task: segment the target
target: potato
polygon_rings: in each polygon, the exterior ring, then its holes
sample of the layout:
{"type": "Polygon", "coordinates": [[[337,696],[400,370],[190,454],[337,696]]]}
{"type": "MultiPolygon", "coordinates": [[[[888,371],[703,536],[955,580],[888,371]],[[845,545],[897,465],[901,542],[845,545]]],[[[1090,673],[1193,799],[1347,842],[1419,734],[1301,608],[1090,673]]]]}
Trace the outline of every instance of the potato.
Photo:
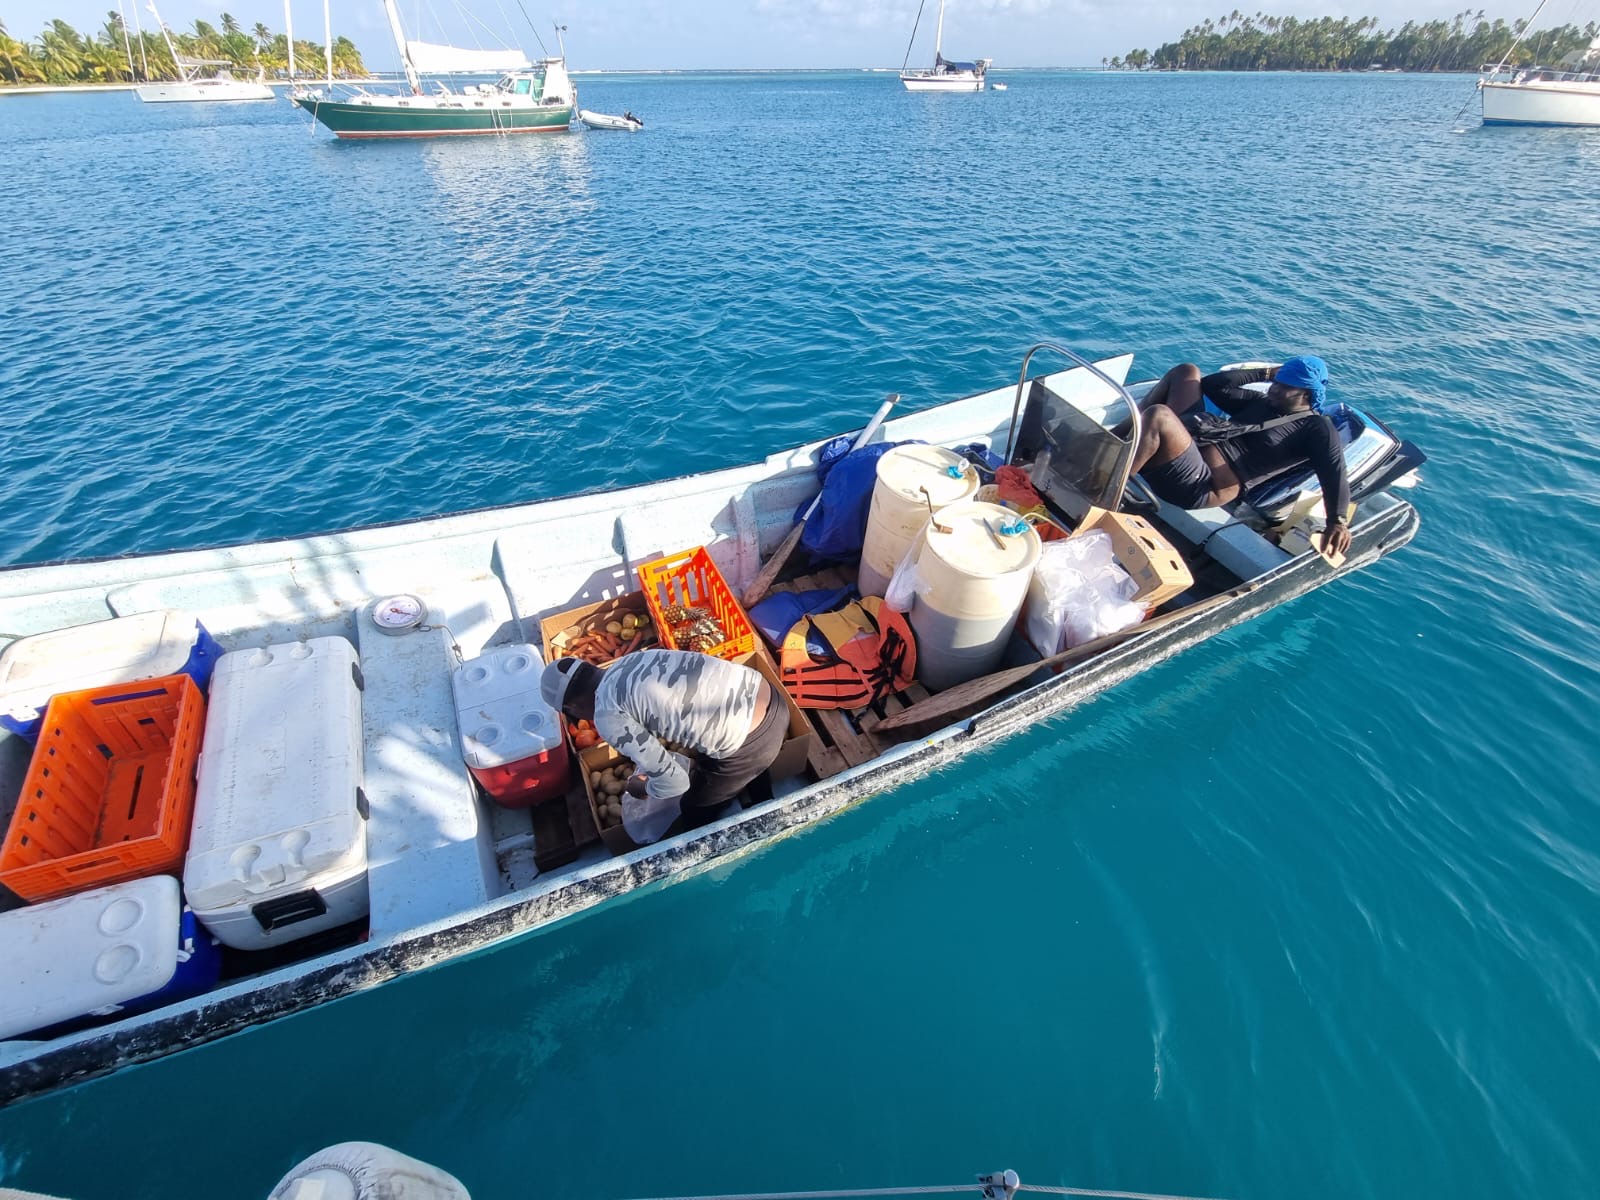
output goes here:
{"type": "Polygon", "coordinates": [[[624,786],[620,781],[613,779],[605,781],[602,785],[602,789],[606,795],[614,797],[620,795],[624,786]]]}
{"type": "Polygon", "coordinates": [[[592,786],[597,788],[602,784],[604,777],[603,773],[599,771],[591,771],[589,781],[592,786]]]}

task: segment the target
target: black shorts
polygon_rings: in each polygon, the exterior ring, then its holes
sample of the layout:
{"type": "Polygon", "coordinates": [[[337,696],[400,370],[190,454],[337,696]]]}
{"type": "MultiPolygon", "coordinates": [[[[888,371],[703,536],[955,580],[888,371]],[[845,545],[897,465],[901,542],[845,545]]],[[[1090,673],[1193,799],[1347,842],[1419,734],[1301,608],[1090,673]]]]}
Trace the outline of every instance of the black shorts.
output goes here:
{"type": "Polygon", "coordinates": [[[789,711],[782,693],[763,678],[761,684],[769,692],[769,708],[761,722],[728,758],[717,760],[706,759],[691,775],[691,786],[681,800],[682,809],[691,827],[718,813],[737,793],[771,765],[787,736],[789,711]]]}
{"type": "Polygon", "coordinates": [[[1166,502],[1185,509],[1207,508],[1209,495],[1215,489],[1211,469],[1204,460],[1198,445],[1192,443],[1183,453],[1166,463],[1156,466],[1147,466],[1139,473],[1156,495],[1166,502]]]}

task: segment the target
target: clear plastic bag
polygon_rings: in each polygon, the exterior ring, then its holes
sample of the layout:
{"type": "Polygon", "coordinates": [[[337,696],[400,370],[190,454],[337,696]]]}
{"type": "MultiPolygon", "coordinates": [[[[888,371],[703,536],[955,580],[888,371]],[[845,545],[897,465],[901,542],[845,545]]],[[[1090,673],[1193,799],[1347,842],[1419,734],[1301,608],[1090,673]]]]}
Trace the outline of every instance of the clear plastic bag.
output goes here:
{"type": "MultiPolygon", "coordinates": [[[[640,845],[647,845],[660,840],[671,825],[681,814],[681,794],[663,798],[636,797],[625,790],[621,797],[623,828],[631,839],[640,845]]],[[[687,772],[693,768],[688,758],[680,754],[672,755],[687,772]]]]}
{"type": "Polygon", "coordinates": [[[916,562],[926,542],[926,528],[912,540],[885,589],[884,603],[887,607],[903,614],[909,613],[918,595],[927,590],[916,569],[916,562]]]}
{"type": "Polygon", "coordinates": [[[1138,586],[1123,568],[1116,563],[1111,538],[1101,530],[1043,545],[1034,577],[1045,602],[1030,605],[1026,629],[1029,640],[1044,654],[1049,655],[1139,623],[1144,617],[1143,607],[1132,601],[1138,586]]]}

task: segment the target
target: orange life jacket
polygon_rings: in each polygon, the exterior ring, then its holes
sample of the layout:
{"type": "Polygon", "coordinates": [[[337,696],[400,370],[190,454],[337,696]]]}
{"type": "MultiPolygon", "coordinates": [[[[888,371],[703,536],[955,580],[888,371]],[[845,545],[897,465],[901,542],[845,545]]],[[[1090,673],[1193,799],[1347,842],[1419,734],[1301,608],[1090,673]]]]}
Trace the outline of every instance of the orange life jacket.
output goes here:
{"type": "Polygon", "coordinates": [[[902,614],[885,606],[879,597],[867,597],[835,611],[804,616],[785,636],[779,662],[781,683],[799,707],[857,709],[910,685],[915,675],[916,657],[914,634],[902,614]],[[829,650],[823,658],[813,656],[807,639],[813,631],[829,650]]]}

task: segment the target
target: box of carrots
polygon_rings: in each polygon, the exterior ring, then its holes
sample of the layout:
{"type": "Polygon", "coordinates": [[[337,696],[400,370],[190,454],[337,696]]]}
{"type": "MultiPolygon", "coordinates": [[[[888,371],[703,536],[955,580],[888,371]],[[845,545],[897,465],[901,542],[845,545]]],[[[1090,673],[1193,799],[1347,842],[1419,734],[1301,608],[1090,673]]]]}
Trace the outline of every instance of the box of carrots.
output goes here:
{"type": "Polygon", "coordinates": [[[552,662],[569,654],[601,667],[626,653],[657,646],[658,638],[643,592],[630,592],[611,599],[569,610],[544,619],[541,624],[546,661],[552,662]]]}

